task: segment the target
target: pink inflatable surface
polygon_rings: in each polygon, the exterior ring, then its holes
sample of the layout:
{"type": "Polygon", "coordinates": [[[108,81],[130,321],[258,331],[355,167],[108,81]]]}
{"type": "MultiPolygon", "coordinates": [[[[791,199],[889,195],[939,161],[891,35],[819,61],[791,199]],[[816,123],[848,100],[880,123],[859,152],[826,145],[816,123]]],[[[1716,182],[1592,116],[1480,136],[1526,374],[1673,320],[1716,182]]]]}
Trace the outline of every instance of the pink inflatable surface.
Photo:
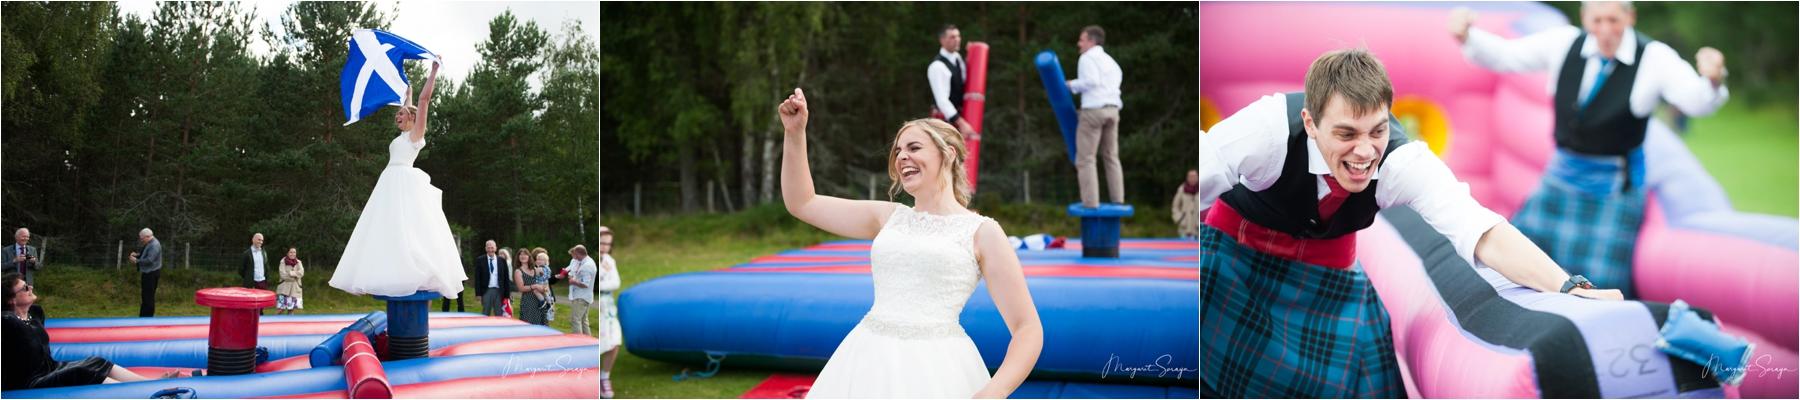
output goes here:
{"type": "MultiPolygon", "coordinates": [[[[1363,46],[1383,60],[1396,89],[1395,111],[1415,140],[1427,140],[1479,201],[1504,216],[1514,213],[1535,188],[1554,147],[1550,129],[1553,115],[1543,73],[1498,75],[1465,61],[1446,27],[1450,10],[1463,5],[1432,3],[1204,3],[1201,8],[1201,81],[1203,109],[1214,108],[1226,117],[1264,95],[1300,90],[1307,66],[1324,51],[1363,46]]],[[[1751,215],[1732,211],[1722,191],[1668,127],[1655,122],[1646,146],[1652,199],[1637,251],[1634,279],[1642,300],[1665,302],[1681,299],[1714,313],[1729,333],[1744,336],[1758,345],[1750,374],[1742,386],[1725,388],[1729,396],[1794,398],[1799,390],[1800,355],[1794,351],[1800,332],[1800,259],[1795,250],[1797,223],[1792,218],[1751,215]]],[[[1528,353],[1482,342],[1460,331],[1411,251],[1384,222],[1358,236],[1358,256],[1392,316],[1394,333],[1411,395],[1433,397],[1538,397],[1537,382],[1528,353]]],[[[1477,27],[1511,39],[1570,21],[1548,6],[1532,3],[1482,3],[1465,5],[1478,13],[1477,27]]]]}

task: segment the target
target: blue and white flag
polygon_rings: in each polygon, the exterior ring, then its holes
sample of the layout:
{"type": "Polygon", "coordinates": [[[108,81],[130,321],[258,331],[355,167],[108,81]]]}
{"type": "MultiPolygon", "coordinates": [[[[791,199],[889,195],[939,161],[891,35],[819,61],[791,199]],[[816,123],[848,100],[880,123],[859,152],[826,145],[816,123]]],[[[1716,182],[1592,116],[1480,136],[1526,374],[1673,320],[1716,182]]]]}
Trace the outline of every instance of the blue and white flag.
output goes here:
{"type": "Polygon", "coordinates": [[[340,78],[340,94],[347,119],[346,126],[353,123],[387,105],[402,105],[403,97],[409,93],[407,81],[402,63],[404,59],[420,59],[438,61],[438,56],[414,42],[385,31],[373,29],[359,29],[354,31],[349,42],[349,54],[340,78]]]}

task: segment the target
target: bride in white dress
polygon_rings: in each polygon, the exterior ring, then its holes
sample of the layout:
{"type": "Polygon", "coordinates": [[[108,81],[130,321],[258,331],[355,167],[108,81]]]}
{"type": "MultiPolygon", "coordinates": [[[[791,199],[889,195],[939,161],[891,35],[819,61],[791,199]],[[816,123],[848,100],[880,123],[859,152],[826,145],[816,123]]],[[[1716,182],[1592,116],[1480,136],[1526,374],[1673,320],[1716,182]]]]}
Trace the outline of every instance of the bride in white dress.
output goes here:
{"type": "Polygon", "coordinates": [[[805,129],[809,113],[803,92],[798,89],[778,107],[785,132],[781,185],[786,210],[801,220],[831,233],[859,239],[873,239],[871,259],[875,304],[836,349],[807,395],[816,398],[1006,398],[1027,378],[1038,358],[1044,335],[1016,255],[999,224],[967,209],[969,198],[963,164],[963,139],[955,127],[938,120],[920,119],[903,124],[889,150],[890,197],[901,188],[916,200],[913,207],[889,201],[850,200],[815,194],[807,160],[805,129]],[[959,314],[981,279],[987,279],[989,293],[1013,335],[1002,363],[992,376],[975,345],[959,324],[959,314]]]}
{"type": "Polygon", "coordinates": [[[431,185],[429,175],[412,165],[425,143],[424,135],[438,65],[434,62],[428,79],[420,93],[416,106],[402,105],[396,113],[395,123],[401,134],[388,143],[389,161],[381,173],[329,282],[330,286],[358,295],[407,296],[419,291],[434,291],[448,298],[457,298],[466,279],[454,240],[442,208],[442,191],[431,185]]]}

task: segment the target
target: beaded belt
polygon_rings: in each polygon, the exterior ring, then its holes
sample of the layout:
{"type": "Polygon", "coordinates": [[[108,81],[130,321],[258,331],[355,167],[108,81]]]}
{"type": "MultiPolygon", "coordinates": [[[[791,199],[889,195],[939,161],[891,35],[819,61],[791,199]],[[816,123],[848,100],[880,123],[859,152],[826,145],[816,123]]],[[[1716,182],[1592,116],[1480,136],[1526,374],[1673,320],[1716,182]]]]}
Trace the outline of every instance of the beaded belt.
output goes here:
{"type": "Polygon", "coordinates": [[[866,315],[861,321],[859,325],[876,334],[905,339],[933,339],[954,337],[966,334],[961,326],[957,321],[941,322],[905,322],[888,320],[866,315]]]}

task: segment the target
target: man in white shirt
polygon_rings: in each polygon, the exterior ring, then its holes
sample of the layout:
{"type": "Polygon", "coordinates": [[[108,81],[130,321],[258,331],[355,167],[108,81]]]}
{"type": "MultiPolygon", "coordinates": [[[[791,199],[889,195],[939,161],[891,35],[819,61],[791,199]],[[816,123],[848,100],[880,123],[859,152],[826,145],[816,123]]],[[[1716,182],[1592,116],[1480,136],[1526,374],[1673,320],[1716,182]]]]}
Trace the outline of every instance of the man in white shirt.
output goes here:
{"type": "Polygon", "coordinates": [[[963,119],[962,108],[964,104],[965,82],[967,75],[967,68],[960,53],[962,42],[959,29],[954,25],[948,24],[939,29],[938,36],[940,47],[939,52],[928,66],[927,77],[933,98],[934,110],[943,116],[944,120],[953,124],[967,137],[974,135],[974,128],[963,119]]]}
{"type": "Polygon", "coordinates": [[[264,237],[260,232],[252,235],[252,244],[243,255],[240,268],[240,274],[243,283],[242,287],[267,290],[266,271],[267,259],[266,252],[263,248],[264,237]]]}
{"type": "Polygon", "coordinates": [[[1123,175],[1118,157],[1118,140],[1119,110],[1122,106],[1121,92],[1122,72],[1118,64],[1104,49],[1105,33],[1102,27],[1091,25],[1083,28],[1077,43],[1081,55],[1078,61],[1077,78],[1066,82],[1071,91],[1081,95],[1081,101],[1077,131],[1077,153],[1076,164],[1082,204],[1091,209],[1100,205],[1096,160],[1097,156],[1107,169],[1108,194],[1112,203],[1124,204],[1123,175]]]}
{"type": "Polygon", "coordinates": [[[594,283],[598,268],[593,258],[587,256],[585,249],[577,250],[572,248],[569,252],[572,258],[570,264],[565,270],[569,278],[568,298],[571,304],[572,333],[585,334],[591,334],[591,328],[588,322],[588,311],[594,301],[594,283]]]}
{"type": "Polygon", "coordinates": [[[1535,290],[1614,300],[1622,299],[1618,290],[1599,290],[1568,274],[1504,219],[1480,205],[1424,143],[1409,141],[1389,113],[1394,89],[1380,61],[1363,49],[1326,52],[1307,71],[1304,93],[1271,94],[1224,119],[1201,137],[1198,204],[1206,218],[1200,234],[1202,331],[1221,333],[1202,342],[1201,380],[1208,397],[1402,397],[1406,394],[1399,374],[1387,312],[1356,261],[1355,233],[1372,225],[1378,211],[1388,207],[1411,207],[1435,230],[1448,238],[1457,256],[1471,264],[1491,268],[1510,281],[1535,290]],[[1266,358],[1272,350],[1294,355],[1275,363],[1266,358]],[[1305,376],[1333,376],[1333,385],[1320,385],[1305,376]]]}
{"type": "Polygon", "coordinates": [[[1581,5],[1582,27],[1558,27],[1511,41],[1471,26],[1476,17],[1465,8],[1453,11],[1449,31],[1462,44],[1464,57],[1481,67],[1499,72],[1552,71],[1547,89],[1554,99],[1556,151],[1546,169],[1542,182],[1514,217],[1517,227],[1560,263],[1589,278],[1596,285],[1620,288],[1625,296],[1634,299],[1631,272],[1636,239],[1644,217],[1646,192],[1643,145],[1652,111],[1664,100],[1687,115],[1701,116],[1713,113],[1728,99],[1723,55],[1708,46],[1695,53],[1696,65],[1690,66],[1674,49],[1634,31],[1635,13],[1629,2],[1590,1],[1581,5]]]}

